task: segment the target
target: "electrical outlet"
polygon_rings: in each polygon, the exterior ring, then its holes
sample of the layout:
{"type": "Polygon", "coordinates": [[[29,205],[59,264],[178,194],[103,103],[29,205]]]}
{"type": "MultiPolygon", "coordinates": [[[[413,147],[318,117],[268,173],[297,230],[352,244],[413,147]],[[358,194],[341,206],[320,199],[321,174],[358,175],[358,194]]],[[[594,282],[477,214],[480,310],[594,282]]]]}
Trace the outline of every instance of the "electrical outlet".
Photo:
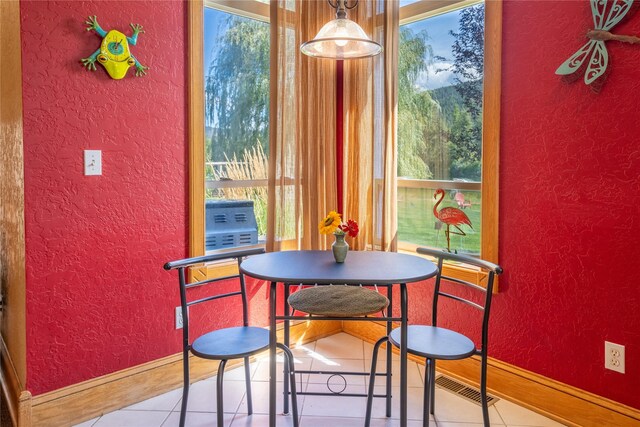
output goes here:
{"type": "Polygon", "coordinates": [[[605,368],[625,374],[625,346],[605,341],[605,368]]]}
{"type": "Polygon", "coordinates": [[[179,306],[175,308],[175,330],[183,328],[183,321],[182,308],[179,306]]]}

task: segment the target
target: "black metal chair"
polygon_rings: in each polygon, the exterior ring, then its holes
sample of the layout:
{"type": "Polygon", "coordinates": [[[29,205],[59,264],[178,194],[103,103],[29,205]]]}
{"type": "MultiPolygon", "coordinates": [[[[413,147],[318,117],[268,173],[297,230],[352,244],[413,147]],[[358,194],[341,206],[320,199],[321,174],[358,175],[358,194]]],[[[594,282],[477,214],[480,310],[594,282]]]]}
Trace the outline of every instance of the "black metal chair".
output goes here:
{"type": "MultiPolygon", "coordinates": [[[[427,248],[418,248],[416,252],[437,258],[439,271],[436,277],[432,307],[432,326],[420,325],[408,325],[408,354],[426,358],[423,427],[429,426],[429,414],[435,414],[435,374],[436,360],[457,360],[479,355],[481,359],[480,389],[482,405],[484,426],[489,426],[489,418],[486,387],[487,363],[487,345],[489,316],[495,276],[502,273],[502,268],[495,264],[465,255],[455,254],[427,248]],[[438,305],[441,296],[473,307],[482,312],[481,346],[477,348],[474,342],[468,337],[455,331],[437,326],[438,305]],[[442,275],[444,259],[475,266],[487,273],[486,288],[463,280],[442,275]],[[468,290],[454,295],[454,290],[445,292],[440,289],[442,279],[461,286],[468,290]],[[484,302],[474,302],[468,294],[482,294],[484,302]]],[[[370,426],[372,399],[378,350],[383,343],[388,341],[396,347],[400,347],[400,328],[396,328],[388,335],[377,341],[374,347],[368,394],[365,427],[370,426]]]]}
{"type": "MultiPolygon", "coordinates": [[[[264,248],[257,249],[241,250],[219,254],[191,258],[169,262],[164,265],[165,270],[178,269],[183,327],[183,367],[184,381],[180,420],[180,427],[184,427],[190,383],[189,368],[189,353],[201,358],[220,361],[217,376],[217,426],[224,426],[223,397],[223,376],[227,360],[244,358],[248,414],[253,414],[252,406],[249,357],[269,348],[269,330],[264,328],[248,326],[248,315],[247,300],[244,276],[240,274],[191,282],[187,279],[190,267],[196,266],[215,261],[236,259],[239,268],[244,257],[264,253],[264,248]],[[194,305],[232,296],[241,296],[243,325],[238,327],[229,327],[216,330],[204,334],[189,342],[189,315],[188,308],[194,305]],[[234,292],[222,293],[213,286],[207,296],[203,296],[201,290],[198,291],[198,299],[188,299],[189,290],[233,278],[239,278],[240,289],[234,292]]],[[[278,346],[284,353],[290,374],[289,381],[291,388],[293,420],[294,427],[298,427],[298,414],[293,363],[293,355],[287,347],[279,343],[278,346]]]]}

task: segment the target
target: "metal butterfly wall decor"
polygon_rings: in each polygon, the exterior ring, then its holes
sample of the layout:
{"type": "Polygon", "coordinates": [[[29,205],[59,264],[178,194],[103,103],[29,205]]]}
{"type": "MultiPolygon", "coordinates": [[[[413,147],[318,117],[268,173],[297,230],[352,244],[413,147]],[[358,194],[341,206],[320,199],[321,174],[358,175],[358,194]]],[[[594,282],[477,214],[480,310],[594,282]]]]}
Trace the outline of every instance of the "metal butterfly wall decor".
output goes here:
{"type": "Polygon", "coordinates": [[[568,76],[579,71],[584,71],[584,82],[588,85],[597,82],[592,88],[597,91],[603,82],[607,68],[609,60],[605,42],[611,40],[635,44],[640,44],[640,37],[625,35],[612,34],[610,30],[624,18],[637,9],[638,1],[634,6],[634,0],[590,0],[591,8],[594,24],[594,29],[587,32],[586,37],[591,39],[561,65],[556,71],[557,75],[568,76]]]}

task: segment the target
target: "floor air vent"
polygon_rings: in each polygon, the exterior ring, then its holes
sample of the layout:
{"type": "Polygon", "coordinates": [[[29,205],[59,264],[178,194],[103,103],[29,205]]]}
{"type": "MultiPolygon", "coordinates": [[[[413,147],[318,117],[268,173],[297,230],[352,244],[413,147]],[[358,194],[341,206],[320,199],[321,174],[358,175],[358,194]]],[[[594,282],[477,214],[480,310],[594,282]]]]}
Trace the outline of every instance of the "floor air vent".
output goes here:
{"type": "MultiPolygon", "coordinates": [[[[468,386],[453,379],[441,375],[436,378],[436,385],[444,389],[452,392],[478,405],[481,405],[481,395],[479,389],[468,386]]],[[[488,406],[492,405],[500,399],[497,398],[488,394],[488,406]]]]}

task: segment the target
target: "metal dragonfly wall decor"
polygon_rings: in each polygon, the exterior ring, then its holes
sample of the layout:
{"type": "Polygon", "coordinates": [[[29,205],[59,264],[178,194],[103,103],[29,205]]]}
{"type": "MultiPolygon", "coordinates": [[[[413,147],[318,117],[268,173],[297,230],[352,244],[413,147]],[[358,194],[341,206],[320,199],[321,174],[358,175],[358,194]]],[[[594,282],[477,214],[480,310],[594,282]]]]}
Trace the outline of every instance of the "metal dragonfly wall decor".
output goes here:
{"type": "Polygon", "coordinates": [[[594,29],[587,32],[588,42],[563,63],[556,71],[556,75],[568,76],[579,71],[584,73],[584,82],[595,90],[599,90],[605,77],[609,60],[605,42],[611,40],[635,44],[640,44],[640,37],[614,34],[610,32],[622,19],[631,15],[638,8],[638,1],[630,0],[590,0],[591,8],[594,24],[594,29]]]}

